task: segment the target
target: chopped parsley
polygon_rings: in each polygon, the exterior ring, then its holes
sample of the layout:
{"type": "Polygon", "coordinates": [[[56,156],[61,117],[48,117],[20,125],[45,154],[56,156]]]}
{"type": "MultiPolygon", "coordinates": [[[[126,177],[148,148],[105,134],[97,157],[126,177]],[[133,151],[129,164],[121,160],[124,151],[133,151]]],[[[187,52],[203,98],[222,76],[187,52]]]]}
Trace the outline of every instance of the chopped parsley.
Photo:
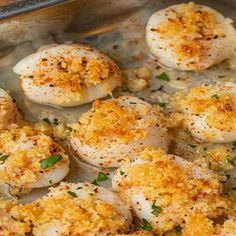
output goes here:
{"type": "Polygon", "coordinates": [[[8,155],[4,155],[0,156],[0,161],[4,161],[10,156],[8,155]]]}
{"type": "Polygon", "coordinates": [[[40,161],[41,168],[44,169],[48,168],[54,165],[63,158],[62,157],[61,155],[53,155],[51,156],[50,156],[40,161]]]}
{"type": "Polygon", "coordinates": [[[72,128],[68,126],[66,127],[70,132],[74,132],[73,131],[75,132],[76,131],[72,128]]]}
{"type": "Polygon", "coordinates": [[[75,189],[79,190],[83,188],[82,187],[78,187],[75,189]]]}
{"type": "Polygon", "coordinates": [[[197,145],[189,144],[187,145],[190,146],[192,148],[196,148],[197,145]]]}
{"type": "Polygon", "coordinates": [[[236,147],[236,141],[235,141],[233,142],[232,143],[234,150],[236,147]]]}
{"type": "Polygon", "coordinates": [[[162,207],[155,205],[155,202],[154,202],[151,207],[152,210],[151,213],[156,216],[160,216],[158,215],[163,211],[162,207]]]}
{"type": "Polygon", "coordinates": [[[124,175],[125,173],[126,172],[120,171],[120,175],[124,175]]]}
{"type": "Polygon", "coordinates": [[[210,161],[208,163],[208,168],[211,169],[212,165],[210,161]]]}
{"type": "Polygon", "coordinates": [[[138,104],[135,102],[128,102],[131,104],[138,104]]]}
{"type": "Polygon", "coordinates": [[[182,229],[182,227],[178,225],[174,227],[174,229],[177,233],[181,233],[182,229]]]}
{"type": "Polygon", "coordinates": [[[97,177],[92,183],[92,184],[97,185],[98,185],[98,182],[103,182],[107,180],[108,180],[108,176],[104,173],[103,172],[99,172],[97,177]]]}
{"type": "Polygon", "coordinates": [[[233,165],[234,165],[234,163],[236,160],[236,156],[231,159],[228,159],[228,162],[233,165]]]}
{"type": "Polygon", "coordinates": [[[215,94],[211,96],[213,97],[211,98],[219,99],[220,98],[217,94],[215,94]]]}
{"type": "Polygon", "coordinates": [[[218,75],[218,78],[225,78],[225,76],[223,75],[218,75]]]}
{"type": "Polygon", "coordinates": [[[235,191],[236,191],[236,187],[232,187],[232,190],[235,191]]]}
{"type": "Polygon", "coordinates": [[[51,125],[51,123],[49,119],[49,118],[46,117],[41,120],[50,125],[51,125]]]}
{"type": "Polygon", "coordinates": [[[166,103],[162,102],[157,102],[157,106],[158,104],[159,106],[164,108],[166,105],[166,103]]]}
{"type": "Polygon", "coordinates": [[[230,180],[230,175],[226,174],[227,181],[229,178],[230,180]]]}
{"type": "Polygon", "coordinates": [[[159,80],[168,81],[170,80],[168,75],[164,72],[162,73],[161,74],[156,76],[155,78],[159,80]]]}
{"type": "Polygon", "coordinates": [[[141,228],[145,230],[149,231],[153,230],[153,228],[151,224],[145,219],[143,217],[142,222],[142,227],[141,228]]]}
{"type": "Polygon", "coordinates": [[[77,198],[77,194],[76,193],[71,191],[67,191],[68,194],[75,198],[76,196],[77,198]]]}

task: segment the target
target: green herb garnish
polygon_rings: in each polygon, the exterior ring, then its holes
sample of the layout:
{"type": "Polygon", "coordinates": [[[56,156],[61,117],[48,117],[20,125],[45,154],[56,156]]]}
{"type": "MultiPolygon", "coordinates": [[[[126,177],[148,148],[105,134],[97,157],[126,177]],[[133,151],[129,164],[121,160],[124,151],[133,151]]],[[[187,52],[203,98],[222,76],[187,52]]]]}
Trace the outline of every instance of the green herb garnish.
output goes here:
{"type": "Polygon", "coordinates": [[[170,80],[168,75],[164,72],[162,73],[161,74],[156,76],[155,78],[159,80],[168,81],[170,80]]]}
{"type": "Polygon", "coordinates": [[[40,161],[41,167],[43,169],[49,168],[50,167],[54,165],[63,158],[62,157],[61,155],[53,155],[51,156],[50,156],[40,161]]]}
{"type": "Polygon", "coordinates": [[[46,117],[46,118],[41,119],[46,123],[50,125],[51,125],[51,123],[49,119],[49,118],[46,117]]]}
{"type": "Polygon", "coordinates": [[[67,193],[71,195],[71,196],[75,198],[76,196],[77,198],[77,194],[76,193],[71,191],[67,191],[67,193]]]}
{"type": "Polygon", "coordinates": [[[92,183],[92,184],[97,185],[98,185],[98,182],[103,182],[107,180],[108,180],[108,176],[104,173],[103,172],[99,172],[97,177],[92,183]]]}
{"type": "Polygon", "coordinates": [[[211,167],[211,162],[209,160],[208,164],[208,168],[211,169],[212,165],[211,167]]]}
{"type": "Polygon", "coordinates": [[[236,141],[235,141],[233,142],[232,143],[234,150],[236,147],[236,141]]]}
{"type": "Polygon", "coordinates": [[[231,159],[228,159],[228,162],[233,165],[234,165],[234,163],[236,160],[236,156],[231,159]]]}
{"type": "Polygon", "coordinates": [[[220,98],[217,94],[215,94],[211,96],[213,97],[211,98],[219,99],[220,98]]]}
{"type": "Polygon", "coordinates": [[[225,76],[223,75],[218,75],[218,78],[225,78],[225,76]]]}
{"type": "Polygon", "coordinates": [[[10,156],[8,155],[4,155],[0,156],[0,161],[4,161],[10,156]]]}
{"type": "Polygon", "coordinates": [[[162,102],[157,102],[157,106],[158,105],[163,108],[166,106],[166,103],[162,102]]]}
{"type": "Polygon", "coordinates": [[[196,148],[197,145],[189,144],[187,145],[190,146],[192,148],[196,148]]]}
{"type": "Polygon", "coordinates": [[[232,187],[232,190],[235,191],[236,191],[236,187],[232,187]]]}
{"type": "Polygon", "coordinates": [[[83,188],[82,187],[78,187],[75,189],[79,190],[83,188]]]}
{"type": "Polygon", "coordinates": [[[150,212],[156,216],[160,216],[158,215],[163,211],[162,207],[155,205],[155,202],[154,202],[151,207],[152,211],[150,212]]]}
{"type": "Polygon", "coordinates": [[[124,175],[125,173],[126,172],[120,171],[120,175],[124,175]]]}
{"type": "Polygon", "coordinates": [[[174,228],[177,233],[181,233],[182,229],[182,227],[178,225],[174,227],[174,228]]]}
{"type": "Polygon", "coordinates": [[[128,102],[131,104],[138,104],[135,102],[128,102]]]}
{"type": "Polygon", "coordinates": [[[68,126],[66,127],[70,132],[74,132],[73,131],[75,132],[76,131],[72,128],[68,126]]]}
{"type": "Polygon", "coordinates": [[[142,219],[142,227],[141,228],[145,230],[149,231],[153,230],[153,228],[151,224],[145,219],[142,219]]]}

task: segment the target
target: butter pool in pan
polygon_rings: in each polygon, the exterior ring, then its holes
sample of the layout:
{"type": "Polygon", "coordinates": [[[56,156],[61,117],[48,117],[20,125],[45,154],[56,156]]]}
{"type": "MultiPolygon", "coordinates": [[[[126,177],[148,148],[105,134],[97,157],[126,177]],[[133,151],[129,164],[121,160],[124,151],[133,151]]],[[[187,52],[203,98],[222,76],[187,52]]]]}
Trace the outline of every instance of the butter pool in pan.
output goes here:
{"type": "MultiPolygon", "coordinates": [[[[59,226],[56,218],[53,226],[48,222],[38,221],[27,215],[37,199],[43,213],[44,202],[68,199],[71,207],[76,201],[72,199],[83,195],[80,184],[67,187],[67,183],[62,183],[41,200],[48,191],[48,187],[31,190],[32,183],[26,177],[19,174],[20,178],[15,186],[8,174],[17,167],[11,160],[18,160],[12,153],[23,145],[28,156],[38,148],[32,148],[35,141],[42,148],[46,141],[55,148],[48,154],[42,152],[38,159],[40,166],[31,165],[35,170],[36,183],[42,175],[47,177],[48,184],[44,183],[38,187],[53,185],[65,176],[60,176],[54,182],[45,175],[52,172],[62,165],[66,175],[69,163],[64,151],[70,156],[70,170],[62,182],[89,182],[86,187],[97,193],[89,183],[116,190],[130,204],[126,208],[133,208],[138,225],[142,230],[137,235],[161,234],[174,235],[235,235],[234,229],[235,217],[234,207],[235,195],[235,117],[235,74],[236,70],[235,33],[231,20],[208,8],[189,3],[175,6],[156,12],[157,6],[151,4],[146,6],[122,20],[108,32],[88,36],[66,33],[62,35],[40,39],[17,46],[11,53],[1,60],[1,88],[10,91],[22,115],[27,121],[21,120],[18,126],[9,127],[11,132],[3,132],[0,136],[1,149],[5,151],[2,156],[7,174],[4,181],[15,188],[2,185],[2,191],[8,199],[12,194],[18,196],[20,203],[28,203],[19,206],[15,203],[9,203],[9,207],[2,213],[17,219],[22,217],[19,212],[25,212],[25,221],[31,219],[34,225],[33,234],[38,235],[57,235],[58,230],[65,235],[71,233],[69,223],[65,220],[68,228],[59,226]],[[83,42],[97,49],[85,48],[89,55],[93,49],[101,60],[96,64],[91,56],[88,60],[92,68],[98,68],[96,84],[83,80],[82,88],[85,84],[93,96],[80,102],[80,95],[57,90],[55,96],[60,99],[64,93],[70,98],[53,100],[50,96],[53,94],[54,80],[45,80],[40,84],[41,77],[45,78],[45,71],[53,77],[59,71],[72,70],[76,76],[71,58],[52,69],[45,59],[58,46],[54,43],[65,43],[59,51],[59,57],[64,57],[66,49],[83,42]],[[47,96],[43,96],[44,90],[40,92],[30,84],[33,76],[36,87],[50,83],[46,90],[47,96]],[[138,153],[112,162],[116,155],[123,155],[123,150],[138,153]],[[4,137],[17,143],[14,151],[10,150],[4,142],[4,137]],[[129,105],[125,105],[117,99],[105,99],[106,95],[117,97],[123,96],[120,100],[129,101],[129,105]],[[149,135],[145,144],[145,133],[147,128],[162,135],[149,135]],[[103,93],[94,93],[101,81],[107,85],[102,87],[103,93]],[[44,67],[35,72],[32,68],[39,61],[44,67]],[[100,97],[103,101],[77,106],[100,97]],[[225,217],[224,222],[217,224],[212,220],[225,217]],[[39,53],[25,59],[23,58],[39,49],[39,53]],[[50,169],[39,174],[37,168],[50,169]],[[112,133],[105,126],[110,122],[112,133]],[[116,119],[123,119],[120,124],[116,125],[116,119]],[[195,221],[199,222],[199,227],[193,226],[195,221]],[[12,72],[12,67],[22,78],[12,72]],[[101,67],[106,71],[100,75],[101,67]],[[96,152],[99,148],[103,148],[103,152],[96,152]],[[112,151],[119,146],[119,152],[112,151]],[[91,149],[91,145],[95,146],[95,151],[91,149]],[[31,129],[32,123],[38,122],[31,129]],[[141,99],[133,98],[129,96],[136,96],[141,99]],[[177,178],[172,175],[176,171],[177,178]],[[102,55],[96,49],[103,51],[102,55]],[[54,140],[48,140],[51,135],[54,140]],[[107,138],[108,133],[112,138],[107,138]]],[[[119,216],[119,210],[112,208],[113,222],[117,228],[115,232],[104,229],[104,234],[127,233],[131,219],[130,212],[125,212],[125,217],[119,216]]],[[[83,60],[76,59],[76,66],[85,67],[86,74],[80,74],[80,78],[88,78],[89,68],[83,60]]],[[[109,200],[103,196],[100,200],[112,207],[109,200]]],[[[71,56],[87,57],[79,52],[71,56]]],[[[96,235],[96,228],[91,234],[96,235]]],[[[26,233],[28,226],[24,225],[26,233]]],[[[72,82],[71,89],[75,88],[72,82]]]]}

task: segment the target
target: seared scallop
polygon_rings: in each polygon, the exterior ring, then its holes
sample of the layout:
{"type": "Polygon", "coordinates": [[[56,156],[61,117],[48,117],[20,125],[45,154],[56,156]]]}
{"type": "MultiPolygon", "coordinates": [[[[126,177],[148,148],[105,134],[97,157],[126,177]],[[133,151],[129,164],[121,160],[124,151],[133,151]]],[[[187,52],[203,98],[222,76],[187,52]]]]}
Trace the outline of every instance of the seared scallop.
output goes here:
{"type": "Polygon", "coordinates": [[[22,89],[27,97],[31,100],[38,103],[66,107],[75,106],[90,102],[96,99],[104,97],[111,93],[114,88],[120,85],[122,80],[123,80],[121,71],[115,63],[107,56],[93,48],[83,45],[78,44],[68,45],[63,44],[61,45],[52,45],[37,51],[37,52],[23,59],[13,68],[14,72],[20,75],[22,89]]]}
{"type": "Polygon", "coordinates": [[[206,168],[200,167],[180,157],[166,154],[162,149],[147,148],[142,152],[138,154],[135,160],[118,168],[113,176],[112,183],[114,189],[120,193],[125,195],[131,201],[132,207],[137,216],[140,220],[143,227],[161,235],[166,232],[172,230],[176,227],[185,227],[185,221],[187,217],[195,212],[202,212],[206,217],[215,218],[228,210],[228,200],[221,196],[222,190],[222,185],[216,176],[206,168]]]}
{"type": "Polygon", "coordinates": [[[184,114],[184,122],[186,126],[189,130],[194,138],[200,141],[205,141],[217,143],[224,143],[231,142],[236,140],[236,83],[227,82],[225,83],[221,83],[214,85],[202,85],[191,89],[187,96],[184,95],[180,100],[180,107],[184,114]]]}
{"type": "Polygon", "coordinates": [[[236,33],[231,20],[225,17],[210,7],[195,4],[191,2],[171,6],[156,12],[150,17],[146,29],[146,37],[148,45],[152,54],[158,58],[160,63],[168,67],[180,70],[203,70],[230,57],[236,46],[236,33]]]}
{"type": "Polygon", "coordinates": [[[50,136],[40,133],[39,131],[28,126],[25,126],[21,128],[14,128],[7,130],[3,130],[0,135],[0,182],[9,184],[13,187],[28,188],[38,188],[52,185],[63,179],[67,174],[69,170],[69,159],[62,147],[53,140],[50,136]]]}
{"type": "Polygon", "coordinates": [[[116,99],[112,99],[105,101],[95,101],[91,110],[83,114],[78,123],[70,125],[74,130],[71,134],[70,139],[70,143],[73,150],[85,161],[93,165],[101,167],[116,167],[120,166],[122,162],[132,159],[137,151],[142,149],[147,146],[160,147],[167,149],[168,143],[167,130],[163,124],[163,115],[160,106],[153,106],[136,97],[128,97],[124,96],[116,99]]]}
{"type": "Polygon", "coordinates": [[[5,128],[10,125],[17,122],[20,118],[20,116],[16,106],[11,97],[6,91],[0,88],[0,129],[5,128]]]}
{"type": "Polygon", "coordinates": [[[39,236],[79,235],[90,236],[99,235],[115,235],[118,231],[120,234],[129,232],[132,219],[129,207],[126,202],[121,199],[118,195],[110,190],[87,183],[62,183],[57,187],[51,188],[48,195],[30,204],[22,205],[15,208],[13,212],[15,218],[22,218],[26,221],[32,222],[33,230],[33,235],[39,236]]]}

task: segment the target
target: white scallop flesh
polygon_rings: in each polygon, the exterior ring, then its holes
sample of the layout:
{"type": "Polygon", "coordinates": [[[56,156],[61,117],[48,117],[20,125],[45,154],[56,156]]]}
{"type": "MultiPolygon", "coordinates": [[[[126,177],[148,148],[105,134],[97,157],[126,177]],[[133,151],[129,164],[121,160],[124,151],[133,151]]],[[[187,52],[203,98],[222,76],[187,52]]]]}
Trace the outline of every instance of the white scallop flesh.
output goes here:
{"type": "MultiPolygon", "coordinates": [[[[68,156],[65,153],[61,147],[61,151],[56,155],[61,155],[63,160],[59,160],[55,166],[52,166],[47,169],[42,170],[39,174],[37,180],[29,183],[20,184],[20,186],[17,185],[19,184],[9,183],[13,186],[27,188],[40,188],[50,186],[61,181],[64,177],[65,178],[69,171],[69,164],[70,164],[68,156]]],[[[27,137],[25,138],[21,138],[17,140],[15,145],[9,148],[6,152],[9,154],[15,153],[16,151],[23,150],[28,150],[33,149],[37,147],[37,145],[34,141],[33,142],[31,137],[27,137]]],[[[0,171],[4,171],[8,168],[7,161],[7,160],[0,163],[0,171]]],[[[28,168],[21,170],[26,173],[27,169],[28,168]]],[[[22,167],[19,167],[19,171],[20,169],[22,167]]],[[[47,158],[47,156],[44,157],[47,158]]]]}
{"type": "Polygon", "coordinates": [[[4,90],[0,88],[0,128],[5,128],[10,125],[10,124],[15,123],[19,120],[20,116],[16,106],[9,94],[4,90]]]}
{"type": "MultiPolygon", "coordinates": [[[[99,200],[109,204],[113,206],[117,212],[125,221],[126,226],[128,230],[132,222],[132,217],[129,205],[117,195],[117,193],[105,188],[96,186],[89,183],[61,183],[58,187],[52,188],[48,195],[43,198],[53,198],[59,196],[64,192],[65,186],[67,186],[66,190],[75,193],[80,200],[85,200],[91,195],[95,196],[95,200],[99,200]]],[[[54,225],[52,222],[51,226],[38,225],[34,227],[33,232],[35,236],[55,236],[64,235],[68,233],[67,227],[62,225],[54,225]]],[[[115,229],[109,228],[103,231],[95,228],[94,231],[86,233],[86,235],[91,236],[96,235],[100,236],[107,235],[113,235],[118,231],[115,229]]]]}
{"type": "MultiPolygon", "coordinates": [[[[196,140],[201,141],[217,143],[228,143],[236,140],[236,130],[234,129],[233,129],[229,131],[224,129],[223,126],[220,129],[213,126],[209,124],[208,119],[208,115],[212,115],[206,108],[204,112],[197,114],[198,115],[192,113],[191,109],[188,109],[184,108],[185,118],[185,124],[192,135],[196,140]]],[[[233,95],[231,102],[233,102],[233,106],[230,108],[233,109],[229,112],[233,112],[236,111],[236,84],[230,82],[226,82],[226,83],[218,85],[216,92],[221,93],[227,95],[233,95]]],[[[213,113],[216,117],[216,119],[219,115],[220,111],[213,113]]],[[[209,99],[214,95],[210,94],[209,99]]]]}
{"type": "MultiPolygon", "coordinates": [[[[158,125],[153,125],[147,128],[146,133],[146,137],[143,139],[131,141],[128,143],[123,143],[118,140],[113,139],[113,137],[104,137],[103,140],[104,144],[108,143],[110,144],[101,148],[83,143],[77,136],[72,134],[70,138],[70,144],[72,148],[78,155],[81,158],[88,163],[95,166],[108,168],[113,167],[118,167],[124,162],[126,162],[135,157],[138,150],[143,149],[148,146],[155,147],[161,147],[166,150],[168,149],[169,137],[168,139],[167,129],[157,120],[159,119],[154,112],[153,114],[149,114],[145,117],[141,117],[147,121],[150,118],[156,117],[158,125]]],[[[121,106],[134,108],[138,104],[142,104],[148,107],[151,107],[151,105],[136,97],[122,96],[117,99],[117,100],[121,106]]],[[[119,117],[116,118],[119,119],[119,117]]]]}
{"type": "MultiPolygon", "coordinates": [[[[209,7],[201,5],[196,5],[192,3],[188,3],[186,4],[182,4],[174,5],[156,12],[151,16],[147,24],[146,31],[146,37],[147,43],[152,54],[157,57],[160,63],[171,68],[181,70],[203,70],[230,57],[236,45],[236,33],[231,20],[225,17],[213,9],[209,7]],[[184,14],[189,12],[186,7],[193,7],[195,12],[203,12],[199,14],[209,13],[213,17],[215,17],[216,23],[216,28],[212,29],[214,34],[210,39],[206,39],[201,36],[194,37],[196,32],[192,35],[192,31],[195,26],[189,26],[190,32],[184,28],[172,34],[156,30],[161,25],[170,21],[177,22],[180,12],[184,14]],[[187,53],[191,53],[184,58],[176,48],[176,45],[182,45],[185,47],[181,40],[180,35],[184,34],[183,36],[184,40],[188,38],[187,43],[191,47],[187,53]],[[203,50],[198,54],[192,54],[190,50],[195,50],[194,46],[195,44],[194,39],[197,38],[198,43],[197,47],[203,47],[203,50]],[[218,37],[213,37],[215,33],[218,37]]],[[[203,25],[203,29],[207,31],[204,27],[209,26],[208,21],[206,26],[203,25]]],[[[168,26],[163,29],[168,31],[168,26]]],[[[181,16],[180,18],[179,17],[181,23],[181,16]]]]}
{"type": "MultiPolygon", "coordinates": [[[[145,219],[154,227],[158,229],[158,225],[165,225],[166,222],[176,222],[176,225],[183,222],[181,221],[184,219],[180,219],[177,213],[180,211],[179,206],[174,204],[170,204],[169,206],[165,206],[164,210],[164,214],[157,216],[152,213],[153,209],[153,200],[152,202],[141,188],[136,188],[135,186],[128,189],[124,192],[118,187],[126,177],[126,173],[128,173],[130,167],[138,165],[144,163],[148,162],[148,161],[141,159],[136,158],[134,161],[124,165],[117,169],[114,174],[112,180],[112,185],[113,189],[121,194],[125,194],[131,202],[132,208],[137,216],[140,220],[145,219]]],[[[191,170],[187,173],[191,175],[191,178],[202,180],[211,181],[217,181],[214,176],[210,170],[204,168],[204,169],[178,156],[168,154],[167,157],[168,158],[175,161],[178,166],[183,169],[191,170]]],[[[160,206],[163,204],[162,197],[157,193],[155,200],[155,205],[160,206]]],[[[221,188],[214,190],[215,191],[221,193],[221,188]]],[[[168,191],[162,190],[168,193],[168,191]]],[[[152,194],[156,194],[153,191],[152,194]]],[[[187,200],[185,204],[188,204],[187,200]]],[[[197,199],[196,202],[197,205],[197,199]]]]}
{"type": "MultiPolygon", "coordinates": [[[[26,57],[16,64],[13,69],[15,73],[21,75],[21,86],[27,98],[37,103],[65,107],[77,106],[106,96],[112,92],[112,90],[121,84],[122,77],[121,72],[117,65],[107,56],[97,50],[84,45],[77,44],[69,45],[62,44],[60,45],[50,45],[38,50],[37,52],[26,57]],[[72,56],[80,60],[84,60],[88,61],[92,59],[99,60],[105,65],[109,66],[109,76],[96,83],[96,81],[90,86],[81,85],[83,86],[81,88],[76,90],[70,89],[65,90],[63,86],[53,85],[53,82],[48,82],[40,84],[33,82],[32,77],[39,72],[44,73],[47,77],[47,73],[55,69],[60,75],[60,71],[57,67],[61,60],[65,65],[70,61],[72,56]],[[48,62],[46,66],[40,64],[45,58],[48,62]]],[[[65,85],[70,83],[70,81],[64,81],[65,85]]],[[[86,73],[85,68],[83,72],[86,73]]],[[[101,71],[97,71],[99,74],[101,71]]],[[[40,80],[39,76],[38,80],[40,80]]]]}

